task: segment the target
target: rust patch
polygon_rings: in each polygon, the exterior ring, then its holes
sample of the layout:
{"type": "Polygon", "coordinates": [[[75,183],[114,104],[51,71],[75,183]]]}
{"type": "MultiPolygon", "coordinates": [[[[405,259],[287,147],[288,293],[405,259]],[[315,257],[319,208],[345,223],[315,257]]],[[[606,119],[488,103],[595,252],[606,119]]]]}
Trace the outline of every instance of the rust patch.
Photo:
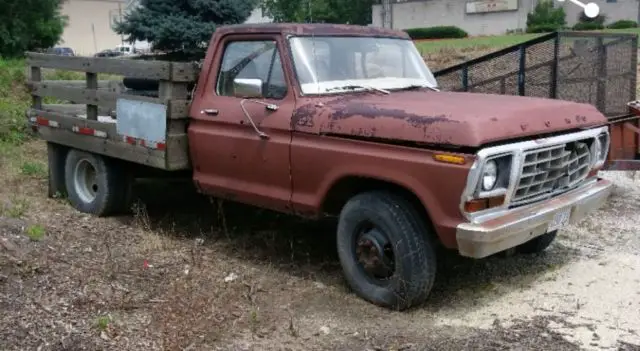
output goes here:
{"type": "Polygon", "coordinates": [[[296,127],[313,127],[315,124],[314,119],[320,116],[320,114],[328,113],[329,125],[330,130],[335,131],[336,122],[354,117],[360,117],[370,119],[387,118],[403,120],[409,123],[409,125],[415,128],[421,128],[426,127],[434,123],[445,122],[459,123],[459,121],[451,120],[446,114],[440,114],[432,116],[426,115],[420,115],[396,108],[384,108],[371,103],[358,101],[359,95],[360,94],[341,96],[325,102],[311,103],[298,107],[291,121],[292,129],[296,127]]]}

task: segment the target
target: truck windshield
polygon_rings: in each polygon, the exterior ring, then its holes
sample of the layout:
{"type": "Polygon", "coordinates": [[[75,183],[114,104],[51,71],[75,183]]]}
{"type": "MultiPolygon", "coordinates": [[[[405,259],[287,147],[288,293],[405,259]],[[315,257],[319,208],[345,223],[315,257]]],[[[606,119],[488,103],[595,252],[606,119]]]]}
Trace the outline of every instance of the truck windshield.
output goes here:
{"type": "Polygon", "coordinates": [[[293,37],[289,38],[296,72],[303,94],[321,94],[341,92],[359,89],[383,89],[387,90],[398,89],[420,86],[436,88],[438,84],[432,73],[423,60],[412,41],[403,39],[359,37],[318,36],[306,37],[293,37]]]}

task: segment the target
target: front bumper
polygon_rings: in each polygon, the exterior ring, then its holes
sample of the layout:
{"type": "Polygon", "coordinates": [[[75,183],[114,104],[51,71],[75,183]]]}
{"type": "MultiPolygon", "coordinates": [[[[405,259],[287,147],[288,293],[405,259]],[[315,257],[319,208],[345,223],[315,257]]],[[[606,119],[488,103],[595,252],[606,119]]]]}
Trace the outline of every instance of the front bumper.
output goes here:
{"type": "Polygon", "coordinates": [[[536,204],[510,211],[505,215],[479,223],[464,223],[457,226],[456,237],[459,253],[463,256],[475,258],[483,258],[526,242],[547,232],[549,224],[553,221],[554,215],[568,209],[570,214],[569,223],[575,223],[581,220],[589,213],[599,208],[605,203],[613,188],[612,183],[602,178],[569,192],[536,204]]]}

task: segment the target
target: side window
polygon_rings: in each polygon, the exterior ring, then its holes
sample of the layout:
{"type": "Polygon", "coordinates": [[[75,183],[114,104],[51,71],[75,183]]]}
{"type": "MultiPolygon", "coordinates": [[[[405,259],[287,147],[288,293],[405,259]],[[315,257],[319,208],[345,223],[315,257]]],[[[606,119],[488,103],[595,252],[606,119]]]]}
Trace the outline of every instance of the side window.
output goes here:
{"type": "Polygon", "coordinates": [[[287,85],[279,52],[275,41],[271,40],[263,40],[259,41],[240,41],[232,42],[226,45],[217,79],[216,88],[217,94],[223,96],[234,96],[233,80],[236,78],[247,78],[260,79],[263,83],[262,89],[264,98],[283,99],[287,92],[287,85]]]}

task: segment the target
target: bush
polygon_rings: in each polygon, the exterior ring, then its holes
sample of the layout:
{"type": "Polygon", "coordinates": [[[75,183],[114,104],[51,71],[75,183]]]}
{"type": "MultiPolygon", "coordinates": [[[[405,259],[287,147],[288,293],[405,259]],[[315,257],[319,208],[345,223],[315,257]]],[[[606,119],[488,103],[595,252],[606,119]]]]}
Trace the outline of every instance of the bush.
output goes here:
{"type": "Polygon", "coordinates": [[[531,26],[527,27],[527,33],[549,33],[557,31],[563,28],[559,28],[555,25],[547,24],[541,24],[543,25],[539,25],[531,26]]]}
{"type": "Polygon", "coordinates": [[[612,23],[607,26],[607,28],[612,29],[619,29],[636,28],[638,27],[638,23],[636,21],[630,20],[620,20],[612,23]]]}
{"type": "Polygon", "coordinates": [[[453,26],[435,26],[437,27],[417,28],[413,28],[404,30],[411,38],[415,40],[422,39],[440,39],[463,38],[468,37],[468,33],[460,28],[453,26]]]}
{"type": "Polygon", "coordinates": [[[527,15],[527,32],[531,33],[552,32],[562,29],[566,26],[566,14],[563,8],[555,8],[553,0],[544,0],[539,2],[538,2],[533,11],[527,15]]]}
{"type": "Polygon", "coordinates": [[[20,60],[4,60],[0,57],[0,142],[18,143],[26,138],[27,125],[26,120],[25,113],[31,103],[31,99],[25,86],[26,74],[26,67],[24,61],[20,60]]]}
{"type": "Polygon", "coordinates": [[[592,22],[579,22],[574,25],[572,29],[578,31],[600,30],[604,29],[604,25],[600,23],[592,22]]]}

